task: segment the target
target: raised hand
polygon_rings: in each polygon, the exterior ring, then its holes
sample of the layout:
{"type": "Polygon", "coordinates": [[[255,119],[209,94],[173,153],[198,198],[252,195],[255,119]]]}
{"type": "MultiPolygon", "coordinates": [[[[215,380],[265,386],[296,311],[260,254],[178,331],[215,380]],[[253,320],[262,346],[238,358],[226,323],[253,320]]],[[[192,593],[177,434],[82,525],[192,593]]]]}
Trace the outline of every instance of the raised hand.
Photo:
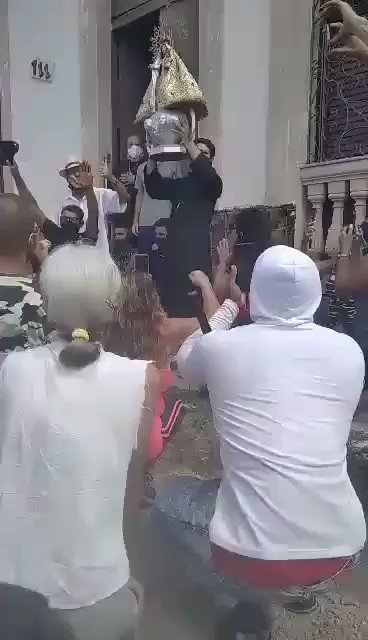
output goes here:
{"type": "Polygon", "coordinates": [[[202,289],[206,287],[211,286],[210,281],[207,275],[201,271],[197,270],[190,273],[189,277],[191,281],[194,286],[200,289],[202,289]]]}
{"type": "Polygon", "coordinates": [[[341,42],[342,46],[336,47],[331,53],[342,55],[344,54],[349,56],[363,61],[364,62],[368,62],[368,46],[360,40],[357,36],[351,35],[346,35],[341,42]]]}
{"type": "Polygon", "coordinates": [[[219,259],[219,262],[221,266],[227,266],[231,257],[229,243],[227,239],[223,238],[219,243],[217,247],[217,251],[219,259]]]}
{"type": "Polygon", "coordinates": [[[345,42],[347,37],[350,36],[355,35],[356,31],[357,20],[361,20],[360,19],[355,12],[350,3],[340,0],[329,0],[323,3],[320,12],[321,18],[329,22],[331,26],[338,29],[338,33],[331,39],[330,44],[332,46],[345,42]]]}
{"type": "Polygon", "coordinates": [[[121,173],[120,180],[124,186],[130,186],[134,185],[135,181],[135,177],[133,173],[129,172],[128,173],[122,174],[121,173]]]}
{"type": "Polygon", "coordinates": [[[239,286],[236,282],[237,275],[238,271],[236,266],[232,265],[230,272],[230,299],[234,302],[240,307],[244,306],[246,301],[246,296],[242,292],[239,286]]]}
{"type": "Polygon", "coordinates": [[[176,126],[174,130],[178,135],[183,145],[187,148],[190,143],[192,142],[190,139],[189,128],[189,124],[185,125],[185,123],[180,120],[176,126]]]}
{"type": "Polygon", "coordinates": [[[45,239],[38,241],[34,249],[34,253],[36,257],[37,257],[40,264],[44,264],[43,263],[48,256],[51,245],[49,241],[45,239]]]}
{"type": "Polygon", "coordinates": [[[91,172],[91,166],[87,162],[83,162],[80,167],[79,173],[76,177],[78,188],[87,189],[92,188],[93,184],[93,176],[91,172]]]}

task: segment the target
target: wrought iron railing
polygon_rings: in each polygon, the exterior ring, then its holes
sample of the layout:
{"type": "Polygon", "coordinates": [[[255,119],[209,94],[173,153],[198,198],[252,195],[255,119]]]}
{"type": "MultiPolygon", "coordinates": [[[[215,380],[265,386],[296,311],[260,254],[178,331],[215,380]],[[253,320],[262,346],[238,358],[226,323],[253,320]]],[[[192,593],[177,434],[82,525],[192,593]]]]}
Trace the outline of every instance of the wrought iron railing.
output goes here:
{"type": "MultiPolygon", "coordinates": [[[[320,0],[313,0],[310,85],[309,100],[309,123],[308,162],[320,162],[352,157],[368,154],[368,66],[335,53],[329,48],[327,27],[321,23],[319,15],[320,0]]],[[[368,15],[368,0],[356,0],[354,7],[360,15],[368,15]]]]}

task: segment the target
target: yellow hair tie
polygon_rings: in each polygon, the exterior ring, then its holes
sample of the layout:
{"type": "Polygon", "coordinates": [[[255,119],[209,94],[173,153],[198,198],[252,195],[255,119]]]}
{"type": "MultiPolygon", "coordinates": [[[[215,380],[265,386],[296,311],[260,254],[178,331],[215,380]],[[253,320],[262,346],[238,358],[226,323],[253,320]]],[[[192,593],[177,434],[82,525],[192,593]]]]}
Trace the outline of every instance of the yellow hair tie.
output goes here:
{"type": "Polygon", "coordinates": [[[75,329],[72,333],[72,339],[75,340],[82,340],[89,341],[90,339],[89,333],[85,329],[77,328],[79,329],[75,329]]]}

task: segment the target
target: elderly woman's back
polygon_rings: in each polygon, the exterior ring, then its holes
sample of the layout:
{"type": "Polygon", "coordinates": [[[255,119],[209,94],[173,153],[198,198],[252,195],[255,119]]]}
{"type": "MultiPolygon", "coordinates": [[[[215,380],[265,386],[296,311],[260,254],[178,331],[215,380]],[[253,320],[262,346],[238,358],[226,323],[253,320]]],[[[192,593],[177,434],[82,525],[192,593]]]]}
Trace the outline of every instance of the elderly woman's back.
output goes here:
{"type": "MultiPolygon", "coordinates": [[[[96,248],[68,246],[59,250],[46,261],[41,277],[41,286],[47,302],[49,320],[58,328],[49,344],[26,352],[10,354],[1,371],[0,390],[3,413],[0,474],[2,497],[0,508],[0,580],[33,589],[49,597],[51,606],[65,610],[89,607],[91,613],[114,593],[122,594],[116,609],[130,609],[130,620],[119,615],[103,632],[103,638],[124,638],[124,624],[130,631],[136,603],[134,595],[126,586],[130,578],[129,565],[122,532],[124,499],[129,465],[134,451],[140,443],[140,427],[142,407],[147,406],[146,383],[150,378],[150,367],[143,361],[132,361],[106,352],[91,338],[111,320],[112,312],[107,302],[115,298],[120,286],[120,277],[115,265],[101,256],[96,248]]],[[[80,624],[75,612],[69,612],[77,637],[80,624]]],[[[90,625],[92,630],[102,613],[96,611],[96,620],[90,625]]],[[[90,635],[101,633],[97,626],[90,635]]]]}

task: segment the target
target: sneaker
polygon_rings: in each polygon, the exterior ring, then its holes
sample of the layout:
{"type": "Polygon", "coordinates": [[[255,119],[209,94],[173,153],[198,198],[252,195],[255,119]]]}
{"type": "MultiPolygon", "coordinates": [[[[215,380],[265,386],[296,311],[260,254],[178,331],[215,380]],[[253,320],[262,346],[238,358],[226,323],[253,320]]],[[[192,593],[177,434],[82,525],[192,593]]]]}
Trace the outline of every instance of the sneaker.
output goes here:
{"type": "Polygon", "coordinates": [[[297,600],[284,604],[284,608],[288,611],[295,614],[308,614],[312,613],[318,609],[318,603],[316,597],[312,595],[308,595],[297,600]]]}

